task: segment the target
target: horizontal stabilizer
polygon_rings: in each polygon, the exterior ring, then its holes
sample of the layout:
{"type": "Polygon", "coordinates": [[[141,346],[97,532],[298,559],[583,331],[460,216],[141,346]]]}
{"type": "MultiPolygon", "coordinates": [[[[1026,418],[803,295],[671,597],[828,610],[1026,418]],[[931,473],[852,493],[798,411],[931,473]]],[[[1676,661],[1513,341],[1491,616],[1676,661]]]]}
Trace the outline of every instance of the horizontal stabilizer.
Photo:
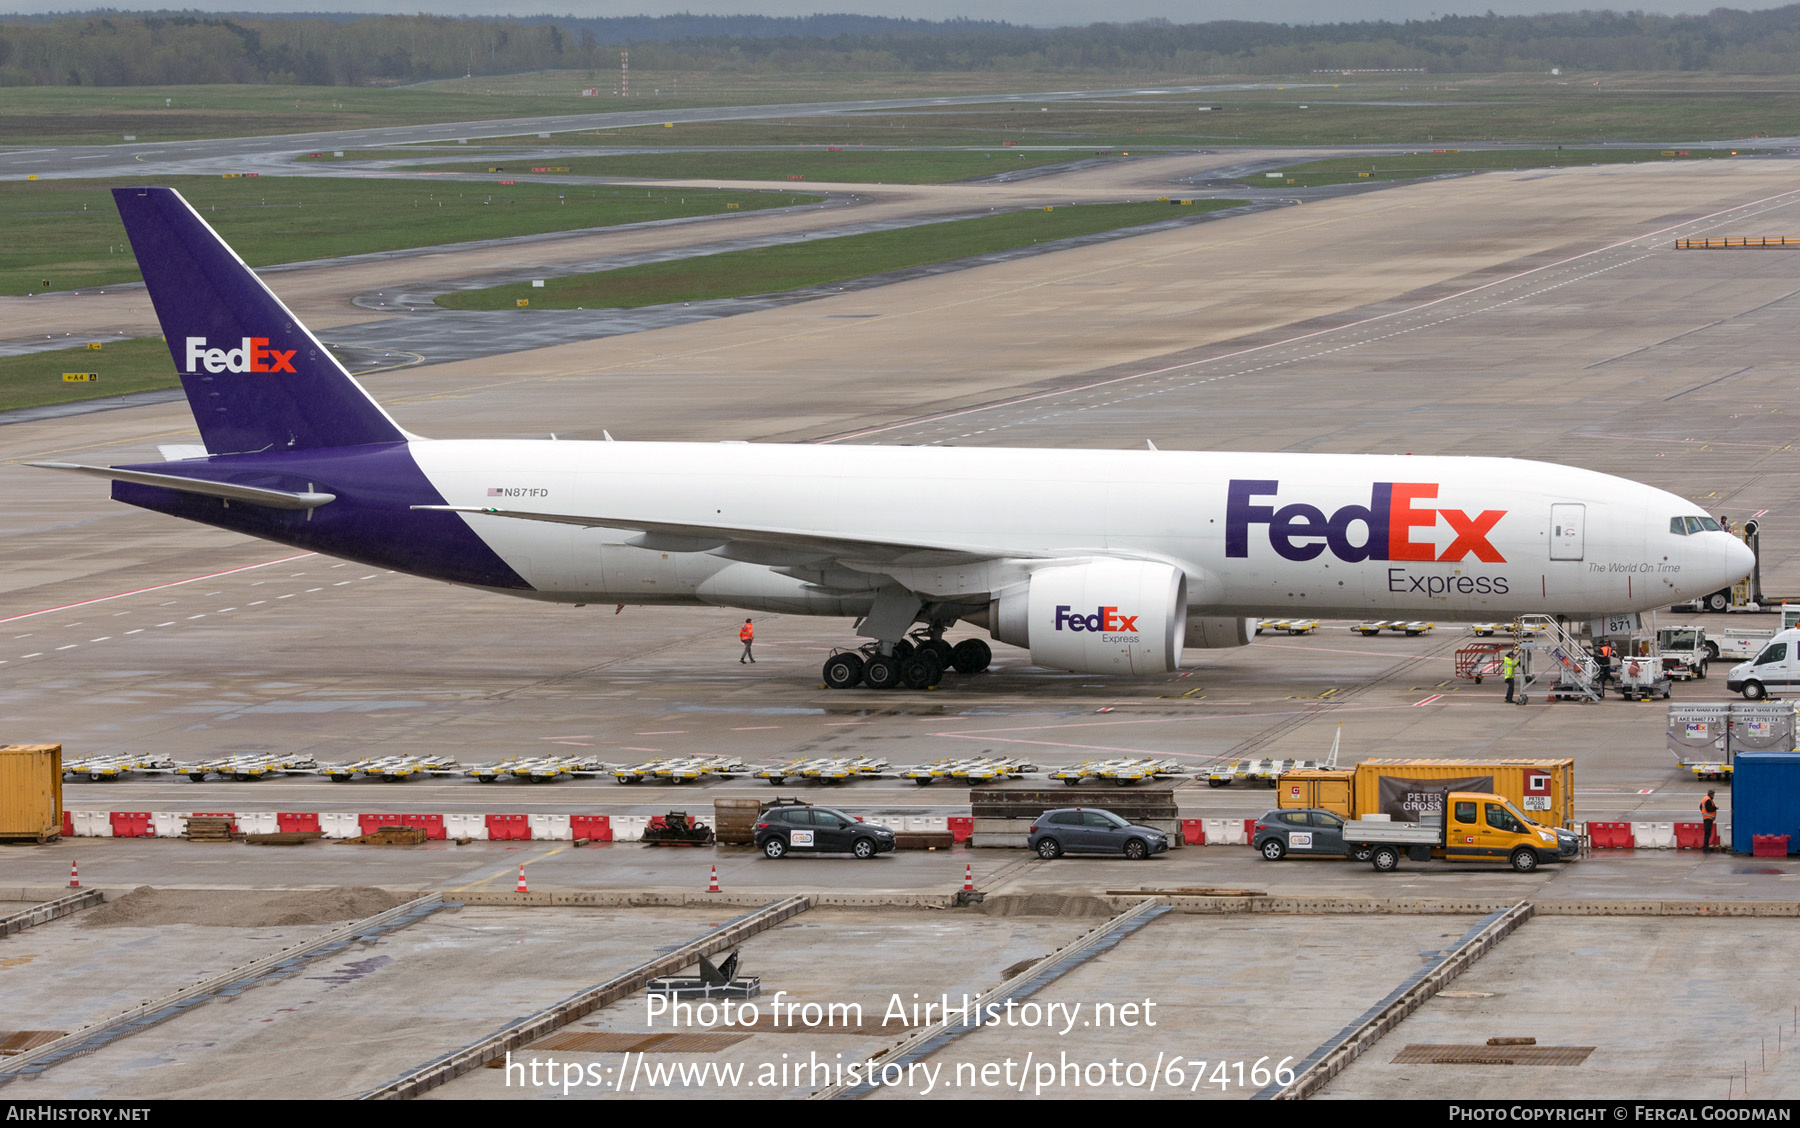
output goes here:
{"type": "Polygon", "coordinates": [[[244,502],[274,508],[294,510],[314,509],[335,500],[337,496],[331,493],[286,491],[196,479],[180,476],[108,467],[54,462],[34,462],[25,464],[33,467],[71,471],[109,479],[244,502]]]}

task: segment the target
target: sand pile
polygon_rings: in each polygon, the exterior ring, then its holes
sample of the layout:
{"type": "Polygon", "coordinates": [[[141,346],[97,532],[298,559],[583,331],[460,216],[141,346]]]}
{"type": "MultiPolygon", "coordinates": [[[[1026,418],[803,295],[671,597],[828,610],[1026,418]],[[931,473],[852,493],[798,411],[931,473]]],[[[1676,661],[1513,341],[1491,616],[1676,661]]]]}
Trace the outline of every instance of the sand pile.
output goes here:
{"type": "Polygon", "coordinates": [[[328,924],[355,920],[394,908],[413,898],[370,887],[277,891],[233,890],[167,890],[142,885],[128,894],[80,915],[84,927],[155,926],[183,924],[250,928],[328,924]]]}

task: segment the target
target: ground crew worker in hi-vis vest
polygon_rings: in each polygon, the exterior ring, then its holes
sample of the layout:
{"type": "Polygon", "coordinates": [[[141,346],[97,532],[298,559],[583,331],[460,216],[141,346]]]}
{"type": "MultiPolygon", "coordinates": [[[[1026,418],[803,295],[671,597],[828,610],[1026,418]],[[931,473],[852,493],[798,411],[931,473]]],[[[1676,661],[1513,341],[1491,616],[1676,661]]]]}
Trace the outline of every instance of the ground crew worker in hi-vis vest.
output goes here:
{"type": "Polygon", "coordinates": [[[739,636],[744,646],[743,653],[740,659],[740,664],[747,662],[754,664],[755,660],[752,654],[752,644],[754,636],[754,632],[751,620],[747,618],[740,629],[739,636]]]}
{"type": "Polygon", "coordinates": [[[1502,673],[1507,686],[1505,701],[1509,703],[1513,703],[1519,663],[1516,651],[1508,651],[1502,659],[1502,673]]]}

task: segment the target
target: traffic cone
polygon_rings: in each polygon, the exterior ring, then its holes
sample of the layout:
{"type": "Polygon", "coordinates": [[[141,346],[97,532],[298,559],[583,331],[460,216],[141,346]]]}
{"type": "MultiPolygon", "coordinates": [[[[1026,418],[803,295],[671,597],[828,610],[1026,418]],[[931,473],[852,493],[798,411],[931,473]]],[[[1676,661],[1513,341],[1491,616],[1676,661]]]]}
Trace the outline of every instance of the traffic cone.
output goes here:
{"type": "Polygon", "coordinates": [[[78,866],[76,861],[72,859],[71,866],[71,873],[68,887],[72,889],[78,889],[80,886],[78,875],[78,866]]]}
{"type": "Polygon", "coordinates": [[[711,874],[708,892],[713,893],[717,893],[721,892],[718,881],[716,864],[711,865],[711,874]]]}
{"type": "Polygon", "coordinates": [[[524,864],[519,865],[519,875],[516,890],[517,893],[528,893],[529,891],[525,877],[524,864]]]}
{"type": "Polygon", "coordinates": [[[965,868],[965,882],[963,888],[963,892],[974,892],[975,888],[973,884],[972,875],[972,863],[966,863],[965,868]]]}

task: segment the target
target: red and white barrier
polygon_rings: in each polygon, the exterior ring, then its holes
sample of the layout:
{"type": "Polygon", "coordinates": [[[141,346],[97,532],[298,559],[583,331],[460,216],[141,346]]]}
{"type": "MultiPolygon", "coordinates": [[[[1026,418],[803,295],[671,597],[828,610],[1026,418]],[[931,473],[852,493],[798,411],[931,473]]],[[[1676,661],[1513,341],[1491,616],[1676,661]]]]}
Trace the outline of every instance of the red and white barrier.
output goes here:
{"type": "Polygon", "coordinates": [[[484,842],[488,837],[486,816],[482,814],[447,814],[443,816],[446,837],[452,839],[467,838],[484,842]]]}
{"type": "Polygon", "coordinates": [[[570,841],[573,837],[570,821],[570,816],[561,814],[533,814],[528,816],[530,839],[534,841],[570,841]]]}

